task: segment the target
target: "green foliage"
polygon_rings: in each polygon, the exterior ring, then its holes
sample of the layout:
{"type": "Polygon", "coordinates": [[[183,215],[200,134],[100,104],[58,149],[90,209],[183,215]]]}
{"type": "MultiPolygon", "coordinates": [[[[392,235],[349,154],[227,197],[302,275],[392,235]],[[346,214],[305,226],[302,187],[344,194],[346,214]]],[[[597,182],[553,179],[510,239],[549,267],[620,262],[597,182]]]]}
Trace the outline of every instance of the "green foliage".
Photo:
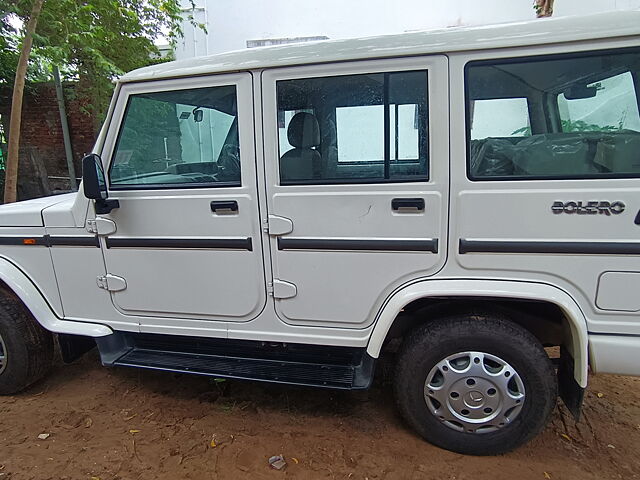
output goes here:
{"type": "Polygon", "coordinates": [[[520,136],[518,135],[531,136],[532,134],[531,127],[529,126],[524,126],[512,132],[511,135],[515,135],[520,136]]]}
{"type": "Polygon", "coordinates": [[[589,124],[581,120],[576,121],[566,120],[562,120],[561,123],[563,132],[608,132],[617,131],[622,129],[622,125],[618,126],[609,125],[605,126],[601,126],[596,124],[589,124]]]}
{"type": "MultiPolygon", "coordinates": [[[[89,112],[100,116],[105,113],[112,90],[112,80],[126,71],[162,61],[154,41],[165,36],[173,46],[181,34],[182,14],[179,0],[46,0],[34,36],[34,46],[31,57],[30,78],[41,78],[44,71],[48,77],[53,65],[59,65],[63,78],[79,80],[79,93],[82,103],[89,112]]],[[[20,19],[24,25],[28,17],[32,0],[0,0],[0,83],[12,84],[18,53],[18,37],[22,33],[15,30],[10,19],[20,19]]]]}

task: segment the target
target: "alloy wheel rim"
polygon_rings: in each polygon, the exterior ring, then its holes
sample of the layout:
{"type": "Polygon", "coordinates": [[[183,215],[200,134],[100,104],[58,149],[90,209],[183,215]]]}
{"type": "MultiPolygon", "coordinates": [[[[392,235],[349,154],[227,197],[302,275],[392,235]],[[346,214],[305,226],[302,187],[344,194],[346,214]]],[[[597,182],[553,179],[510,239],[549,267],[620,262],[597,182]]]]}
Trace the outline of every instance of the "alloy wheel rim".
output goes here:
{"type": "Polygon", "coordinates": [[[496,431],[510,424],[521,412],[525,399],[525,391],[524,384],[519,374],[509,363],[497,356],[483,352],[467,351],[447,356],[435,365],[426,377],[424,388],[424,397],[429,410],[437,419],[448,427],[461,432],[478,434],[496,431]]]}
{"type": "Polygon", "coordinates": [[[5,369],[7,365],[7,351],[6,346],[1,335],[0,336],[0,374],[2,374],[5,369]]]}

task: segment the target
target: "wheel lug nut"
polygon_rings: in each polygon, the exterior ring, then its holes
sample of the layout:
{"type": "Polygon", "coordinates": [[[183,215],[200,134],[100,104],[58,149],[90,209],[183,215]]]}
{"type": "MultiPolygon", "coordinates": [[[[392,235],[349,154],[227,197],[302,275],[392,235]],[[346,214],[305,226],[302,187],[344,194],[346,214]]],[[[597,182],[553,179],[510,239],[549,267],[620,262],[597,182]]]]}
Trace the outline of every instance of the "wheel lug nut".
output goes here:
{"type": "Polygon", "coordinates": [[[467,379],[466,383],[468,386],[472,386],[476,383],[474,379],[467,379]]]}

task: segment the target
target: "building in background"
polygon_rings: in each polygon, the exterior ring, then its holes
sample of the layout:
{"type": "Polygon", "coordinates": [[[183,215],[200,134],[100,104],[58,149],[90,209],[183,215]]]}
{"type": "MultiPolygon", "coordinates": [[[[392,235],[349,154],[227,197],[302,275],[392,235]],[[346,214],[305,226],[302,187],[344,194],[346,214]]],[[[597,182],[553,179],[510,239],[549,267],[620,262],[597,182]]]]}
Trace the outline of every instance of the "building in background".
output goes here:
{"type": "MultiPolygon", "coordinates": [[[[197,22],[207,25],[207,32],[195,28],[186,20],[184,27],[184,38],[180,41],[175,53],[177,59],[181,59],[258,46],[329,38],[334,39],[378,35],[465,25],[481,25],[535,19],[533,0],[394,0],[269,0],[195,0],[196,8],[192,11],[190,0],[183,0],[185,14],[192,14],[197,22]]],[[[614,10],[640,9],[640,0],[556,0],[554,16],[589,14],[614,10]]]]}

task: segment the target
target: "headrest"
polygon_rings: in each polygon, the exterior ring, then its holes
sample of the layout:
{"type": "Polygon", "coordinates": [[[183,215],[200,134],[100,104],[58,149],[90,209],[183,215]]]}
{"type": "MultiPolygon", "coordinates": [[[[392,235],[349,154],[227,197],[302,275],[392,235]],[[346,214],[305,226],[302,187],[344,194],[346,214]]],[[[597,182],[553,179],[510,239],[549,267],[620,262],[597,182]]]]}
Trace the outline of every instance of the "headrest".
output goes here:
{"type": "Polygon", "coordinates": [[[320,130],[318,122],[314,114],[304,112],[298,112],[290,121],[287,132],[288,141],[293,147],[300,148],[305,148],[316,147],[320,145],[320,130]]]}

